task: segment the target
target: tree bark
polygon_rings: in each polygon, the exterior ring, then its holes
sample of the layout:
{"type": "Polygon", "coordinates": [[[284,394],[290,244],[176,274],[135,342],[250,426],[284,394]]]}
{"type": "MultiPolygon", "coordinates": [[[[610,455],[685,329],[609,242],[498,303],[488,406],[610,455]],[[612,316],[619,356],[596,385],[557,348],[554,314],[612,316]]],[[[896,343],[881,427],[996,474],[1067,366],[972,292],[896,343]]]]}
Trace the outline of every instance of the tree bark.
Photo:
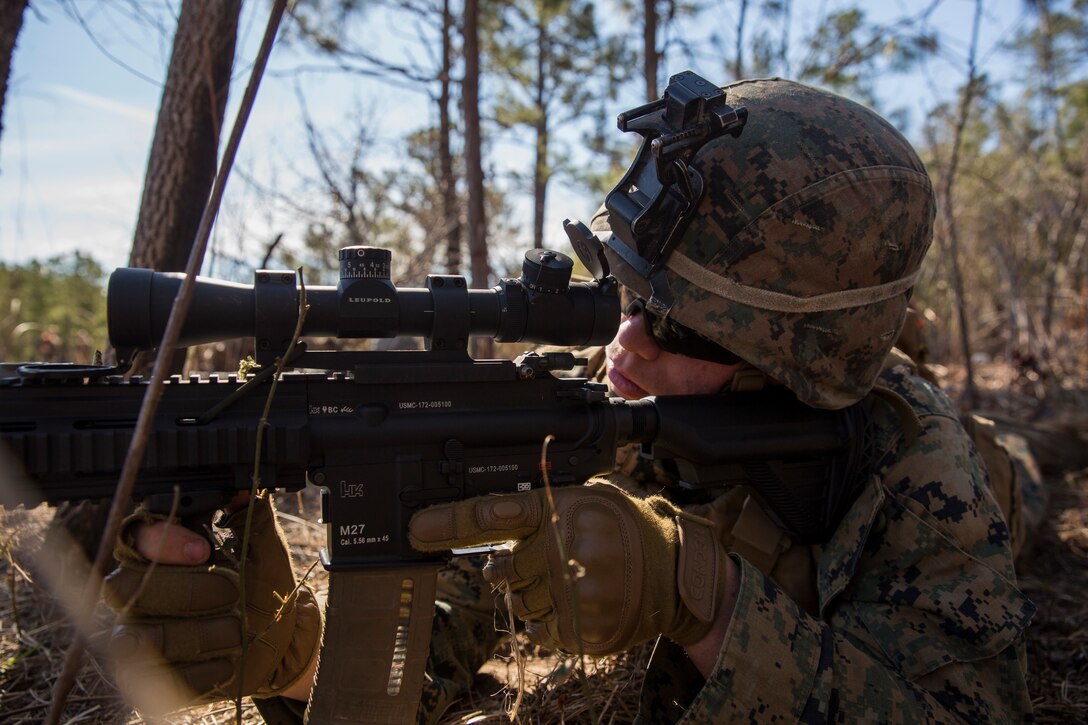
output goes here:
{"type": "Polygon", "coordinates": [[[541,115],[536,127],[536,153],[533,188],[534,196],[534,248],[543,248],[547,185],[549,180],[547,154],[548,156],[549,133],[547,113],[541,108],[541,115]]]}
{"type": "Polygon", "coordinates": [[[451,68],[453,61],[452,36],[453,28],[453,18],[450,8],[450,0],[444,0],[442,12],[442,68],[440,73],[439,126],[440,182],[443,208],[442,213],[447,246],[447,275],[460,275],[461,263],[461,244],[462,232],[460,220],[460,210],[457,201],[456,183],[451,146],[452,127],[450,115],[451,92],[451,68]]]}
{"type": "MultiPolygon", "coordinates": [[[[465,75],[463,83],[462,99],[464,107],[466,176],[468,197],[467,234],[471,271],[471,284],[473,288],[486,289],[489,285],[490,272],[487,243],[484,181],[482,162],[482,139],[479,110],[480,51],[478,31],[479,11],[479,0],[466,0],[464,14],[464,41],[465,75]]],[[[492,347],[490,339],[478,337],[475,353],[479,357],[490,357],[492,347]]]]}
{"type": "Polygon", "coordinates": [[[658,98],[658,76],[659,55],[657,47],[657,17],[656,0],[644,0],[643,4],[644,12],[643,36],[644,60],[644,74],[646,86],[646,101],[651,102],[658,98]]]}
{"type": "Polygon", "coordinates": [[[744,36],[746,20],[746,16],[748,8],[748,0],[741,0],[740,7],[739,17],[736,30],[736,35],[735,50],[736,54],[733,66],[733,70],[734,80],[740,80],[744,77],[745,70],[743,58],[744,36]]]}
{"type": "Polygon", "coordinates": [[[534,227],[533,234],[534,248],[543,248],[544,221],[546,204],[546,192],[548,181],[548,106],[546,96],[547,69],[546,62],[548,41],[545,21],[541,17],[537,30],[537,58],[535,100],[537,117],[535,125],[536,143],[533,175],[534,227]]]}
{"type": "Polygon", "coordinates": [[[160,271],[181,271],[185,267],[216,172],[220,133],[222,129],[234,55],[241,0],[218,0],[214,2],[183,0],[146,172],[144,188],[129,262],[131,266],[153,268],[160,271]]]}
{"type": "Polygon", "coordinates": [[[0,136],[3,130],[3,112],[12,59],[14,52],[17,38],[22,26],[24,12],[28,4],[28,0],[7,0],[0,3],[0,136]]]}

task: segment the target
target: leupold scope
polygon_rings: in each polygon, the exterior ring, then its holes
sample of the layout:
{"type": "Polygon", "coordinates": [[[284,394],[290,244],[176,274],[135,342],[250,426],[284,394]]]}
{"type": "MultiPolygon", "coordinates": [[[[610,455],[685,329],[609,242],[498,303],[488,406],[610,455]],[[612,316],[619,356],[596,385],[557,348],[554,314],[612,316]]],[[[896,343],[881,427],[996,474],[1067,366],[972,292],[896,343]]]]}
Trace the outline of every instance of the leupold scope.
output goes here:
{"type": "MultiPolygon", "coordinates": [[[[425,288],[397,288],[390,279],[391,252],[381,247],[352,246],[339,249],[340,282],[337,286],[305,286],[307,309],[302,335],[347,338],[389,338],[402,335],[425,337],[428,350],[465,350],[470,335],[486,335],[500,342],[526,342],[565,345],[603,345],[613,338],[619,324],[619,300],[616,280],[609,276],[589,282],[571,282],[573,260],[559,252],[535,248],[525,254],[521,278],[502,280],[492,289],[470,289],[462,276],[428,275],[425,288]]],[[[183,347],[239,337],[254,336],[257,363],[267,364],[288,348],[298,320],[300,288],[295,270],[256,270],[252,286],[207,278],[198,278],[177,346],[183,347]]],[[[110,276],[107,298],[109,338],[124,360],[135,350],[150,350],[159,345],[184,274],[155,272],[146,269],[118,268],[110,276]]]]}

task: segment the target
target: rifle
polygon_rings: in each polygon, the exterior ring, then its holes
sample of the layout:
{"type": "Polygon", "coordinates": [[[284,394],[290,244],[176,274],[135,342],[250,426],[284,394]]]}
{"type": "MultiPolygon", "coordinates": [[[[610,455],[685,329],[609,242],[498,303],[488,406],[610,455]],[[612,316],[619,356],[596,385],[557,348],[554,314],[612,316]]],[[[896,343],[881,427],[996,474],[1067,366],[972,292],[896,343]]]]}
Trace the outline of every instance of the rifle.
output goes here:
{"type": "MultiPolygon", "coordinates": [[[[390,253],[372,247],[349,247],[340,251],[340,283],[334,287],[307,287],[303,335],[371,338],[416,335],[426,340],[424,351],[316,351],[299,342],[271,402],[260,451],[256,436],[277,359],[287,353],[299,314],[300,289],[295,271],[257,270],[252,286],[200,278],[178,344],[185,346],[252,334],[259,371],[247,381],[237,375],[175,376],[166,383],[134,494],[155,512],[176,510],[185,524],[199,531],[238,490],[249,490],[255,463],[264,488],[291,491],[308,484],[320,486],[327,545],[321,557],[331,577],[320,669],[308,716],[310,722],[413,722],[423,680],[440,559],[414,551],[407,542],[408,519],[423,506],[488,494],[527,491],[545,485],[575,485],[612,470],[617,449],[633,442],[654,458],[671,461],[688,489],[746,485],[782,527],[801,542],[825,541],[844,510],[857,465],[861,420],[858,410],[824,411],[803,406],[789,392],[619,400],[609,397],[603,384],[555,375],[582,363],[570,353],[527,352],[514,360],[472,360],[466,347],[471,334],[499,340],[576,346],[605,344],[614,336],[620,318],[617,282],[607,274],[589,282],[569,282],[573,263],[566,255],[538,249],[527,253],[520,279],[506,279],[490,290],[470,290],[460,276],[429,275],[424,288],[397,288],[389,279],[390,253]],[[344,641],[368,646],[344,651],[344,641]],[[542,442],[552,436],[542,464],[542,442]]],[[[26,471],[26,484],[3,492],[6,506],[110,497],[130,441],[147,380],[122,375],[134,352],[156,346],[183,275],[119,268],[110,277],[107,302],[110,337],[120,365],[0,364],[0,440],[26,471]]]]}

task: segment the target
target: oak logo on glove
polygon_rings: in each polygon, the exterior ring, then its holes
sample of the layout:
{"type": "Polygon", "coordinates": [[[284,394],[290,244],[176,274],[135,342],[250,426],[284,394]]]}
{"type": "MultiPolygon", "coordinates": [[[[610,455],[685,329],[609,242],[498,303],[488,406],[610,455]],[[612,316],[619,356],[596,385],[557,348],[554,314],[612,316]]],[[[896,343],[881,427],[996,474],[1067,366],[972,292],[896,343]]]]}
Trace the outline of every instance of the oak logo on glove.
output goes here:
{"type": "Polygon", "coordinates": [[[681,543],[681,553],[677,584],[683,601],[696,617],[705,622],[713,621],[716,611],[718,584],[717,578],[719,569],[718,562],[719,551],[713,539],[713,530],[706,523],[679,516],[677,520],[681,543]]]}

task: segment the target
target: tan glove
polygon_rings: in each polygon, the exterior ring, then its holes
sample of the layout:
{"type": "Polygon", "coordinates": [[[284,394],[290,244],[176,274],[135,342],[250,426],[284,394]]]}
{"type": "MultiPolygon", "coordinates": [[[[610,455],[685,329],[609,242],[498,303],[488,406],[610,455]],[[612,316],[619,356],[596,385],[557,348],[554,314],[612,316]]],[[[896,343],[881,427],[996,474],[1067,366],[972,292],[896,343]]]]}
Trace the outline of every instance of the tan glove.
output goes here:
{"type": "Polygon", "coordinates": [[[539,639],[541,629],[563,650],[599,656],[619,652],[662,633],[682,645],[697,642],[707,634],[714,620],[725,584],[725,556],[709,521],[685,514],[661,497],[634,499],[612,484],[602,482],[553,490],[558,523],[553,526],[545,491],[478,498],[429,508],[412,517],[408,535],[413,546],[423,552],[475,546],[517,539],[512,551],[493,554],[483,572],[488,581],[504,589],[513,614],[527,621],[539,639]],[[564,543],[566,558],[576,563],[566,567],[557,543],[556,530],[564,543]]]}
{"type": "MultiPolygon", "coordinates": [[[[287,547],[267,496],[254,500],[245,587],[248,646],[243,665],[239,573],[231,558],[217,551],[211,564],[192,566],[156,565],[150,575],[145,577],[151,564],[135,547],[131,535],[136,525],[162,519],[140,510],[126,521],[114,553],[121,565],[106,580],[106,599],[121,615],[109,641],[109,651],[117,658],[122,685],[142,707],[160,711],[236,697],[239,693],[238,675],[241,666],[241,694],[267,698],[283,691],[305,674],[318,652],[322,625],[321,609],[312,592],[303,584],[292,597],[296,584],[287,547]]],[[[244,508],[218,523],[230,533],[224,547],[240,552],[246,515],[244,508]]]]}

